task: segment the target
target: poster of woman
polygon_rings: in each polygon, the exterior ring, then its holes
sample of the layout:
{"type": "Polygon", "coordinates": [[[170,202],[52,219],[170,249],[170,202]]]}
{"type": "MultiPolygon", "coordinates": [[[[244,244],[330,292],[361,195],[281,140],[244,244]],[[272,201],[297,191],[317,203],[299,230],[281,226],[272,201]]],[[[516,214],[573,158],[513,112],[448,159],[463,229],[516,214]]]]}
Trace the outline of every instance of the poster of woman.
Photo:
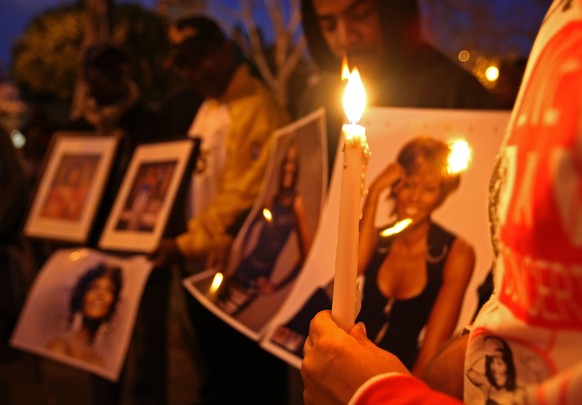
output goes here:
{"type": "MultiPolygon", "coordinates": [[[[362,197],[362,216],[360,220],[358,276],[360,305],[357,321],[364,321],[370,336],[378,345],[397,353],[418,374],[439,345],[470,320],[476,309],[478,288],[490,268],[489,233],[486,204],[489,178],[508,118],[507,112],[486,112],[369,108],[361,122],[365,126],[371,154],[366,179],[367,194],[362,197]],[[465,140],[472,151],[472,159],[467,169],[455,175],[447,171],[447,158],[452,140],[465,140]],[[403,223],[409,223],[399,232],[390,232],[403,223]]],[[[328,197],[328,202],[320,220],[320,229],[294,289],[270,325],[261,346],[297,367],[301,364],[303,344],[312,318],[319,310],[331,308],[336,251],[341,175],[339,171],[342,154],[338,153],[328,197]]]]}
{"type": "Polygon", "coordinates": [[[143,288],[151,270],[151,265],[144,256],[121,258],[104,254],[90,249],[59,249],[49,259],[36,278],[11,339],[11,346],[31,352],[95,374],[113,381],[117,380],[125,358],[143,288]]]}
{"type": "Polygon", "coordinates": [[[230,324],[252,338],[258,338],[262,330],[283,302],[291,289],[301,269],[310,250],[323,204],[327,181],[327,164],[324,157],[323,109],[293,124],[279,130],[275,137],[271,151],[271,158],[264,178],[263,189],[236,238],[224,269],[213,269],[204,277],[194,277],[184,285],[204,304],[230,324]],[[224,277],[221,285],[213,292],[209,291],[210,282],[217,274],[224,277]]]}

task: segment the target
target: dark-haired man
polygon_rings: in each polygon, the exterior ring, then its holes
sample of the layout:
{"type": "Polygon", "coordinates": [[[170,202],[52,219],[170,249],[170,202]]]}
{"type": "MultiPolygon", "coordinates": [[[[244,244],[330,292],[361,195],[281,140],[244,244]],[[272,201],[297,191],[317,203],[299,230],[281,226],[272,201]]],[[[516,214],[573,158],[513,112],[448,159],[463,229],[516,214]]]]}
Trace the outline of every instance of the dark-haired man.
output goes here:
{"type": "Polygon", "coordinates": [[[496,107],[494,99],[472,74],[468,72],[426,42],[422,36],[419,6],[416,0],[302,0],[301,5],[304,31],[310,53],[321,71],[320,79],[312,88],[308,88],[300,105],[304,107],[303,113],[307,113],[321,106],[325,106],[328,117],[328,142],[331,167],[335,156],[343,115],[341,104],[341,92],[343,88],[340,75],[342,59],[345,55],[351,68],[358,67],[365,85],[370,105],[392,107],[435,108],[467,108],[476,109],[496,107]]]}

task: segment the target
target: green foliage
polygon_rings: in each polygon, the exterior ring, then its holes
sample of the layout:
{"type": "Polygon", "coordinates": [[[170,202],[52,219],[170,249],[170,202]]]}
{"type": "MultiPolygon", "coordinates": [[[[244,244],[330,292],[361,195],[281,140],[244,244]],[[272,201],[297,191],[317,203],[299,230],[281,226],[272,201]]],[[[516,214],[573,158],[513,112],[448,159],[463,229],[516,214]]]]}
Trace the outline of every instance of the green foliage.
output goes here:
{"type": "Polygon", "coordinates": [[[12,52],[12,58],[11,75],[24,94],[33,98],[53,98],[57,100],[68,100],[71,96],[80,58],[79,50],[83,39],[83,23],[84,17],[82,9],[78,6],[66,6],[50,10],[32,20],[24,34],[15,45],[12,52]]]}
{"type": "MultiPolygon", "coordinates": [[[[47,11],[33,19],[12,50],[12,58],[11,75],[27,99],[66,102],[70,101],[73,91],[81,58],[81,47],[83,42],[85,15],[82,4],[62,6],[47,11]]],[[[164,92],[168,83],[168,73],[163,70],[163,61],[167,53],[166,36],[167,28],[165,18],[138,5],[130,4],[119,4],[114,7],[112,23],[112,41],[122,46],[127,50],[132,61],[134,76],[145,98],[153,101],[159,99],[164,92]]]]}

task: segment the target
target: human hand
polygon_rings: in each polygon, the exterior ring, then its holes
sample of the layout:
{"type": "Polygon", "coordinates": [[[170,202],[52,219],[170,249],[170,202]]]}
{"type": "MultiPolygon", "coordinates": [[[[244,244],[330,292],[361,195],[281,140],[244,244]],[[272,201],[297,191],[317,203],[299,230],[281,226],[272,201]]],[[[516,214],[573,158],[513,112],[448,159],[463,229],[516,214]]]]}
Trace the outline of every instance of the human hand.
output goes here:
{"type": "Polygon", "coordinates": [[[365,328],[362,323],[357,323],[348,333],[339,327],[331,317],[331,311],[327,310],[318,313],[312,320],[310,324],[310,332],[305,342],[304,349],[304,357],[301,367],[301,374],[304,385],[304,401],[306,405],[346,404],[360,386],[373,376],[389,372],[410,373],[396,356],[378,347],[367,338],[365,328]]]}
{"type": "Polygon", "coordinates": [[[406,175],[405,170],[397,163],[390,163],[376,178],[370,186],[370,190],[373,191],[380,192],[388,188],[393,187],[399,183],[406,175]]]}
{"type": "Polygon", "coordinates": [[[174,238],[163,238],[160,242],[157,248],[151,253],[149,257],[150,261],[154,264],[154,267],[166,267],[177,262],[183,258],[183,256],[174,238]]]}

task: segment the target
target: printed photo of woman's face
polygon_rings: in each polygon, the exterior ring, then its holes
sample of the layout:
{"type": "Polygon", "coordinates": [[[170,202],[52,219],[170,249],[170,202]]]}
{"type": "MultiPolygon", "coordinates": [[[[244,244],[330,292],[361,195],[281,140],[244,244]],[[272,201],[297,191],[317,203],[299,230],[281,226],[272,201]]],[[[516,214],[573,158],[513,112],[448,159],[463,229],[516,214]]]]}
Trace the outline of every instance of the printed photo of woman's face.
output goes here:
{"type": "Polygon", "coordinates": [[[428,170],[420,170],[408,176],[397,186],[395,191],[396,199],[396,213],[399,219],[410,218],[415,223],[419,223],[428,218],[441,203],[442,185],[442,176],[428,170]]]}
{"type": "Polygon", "coordinates": [[[86,318],[94,320],[100,320],[107,317],[110,312],[115,299],[115,286],[109,277],[101,277],[92,281],[83,299],[83,311],[86,318]]]}
{"type": "Polygon", "coordinates": [[[507,365],[503,359],[500,353],[491,358],[490,362],[490,366],[492,377],[493,375],[494,382],[497,387],[504,387],[507,382],[507,365]]]}

